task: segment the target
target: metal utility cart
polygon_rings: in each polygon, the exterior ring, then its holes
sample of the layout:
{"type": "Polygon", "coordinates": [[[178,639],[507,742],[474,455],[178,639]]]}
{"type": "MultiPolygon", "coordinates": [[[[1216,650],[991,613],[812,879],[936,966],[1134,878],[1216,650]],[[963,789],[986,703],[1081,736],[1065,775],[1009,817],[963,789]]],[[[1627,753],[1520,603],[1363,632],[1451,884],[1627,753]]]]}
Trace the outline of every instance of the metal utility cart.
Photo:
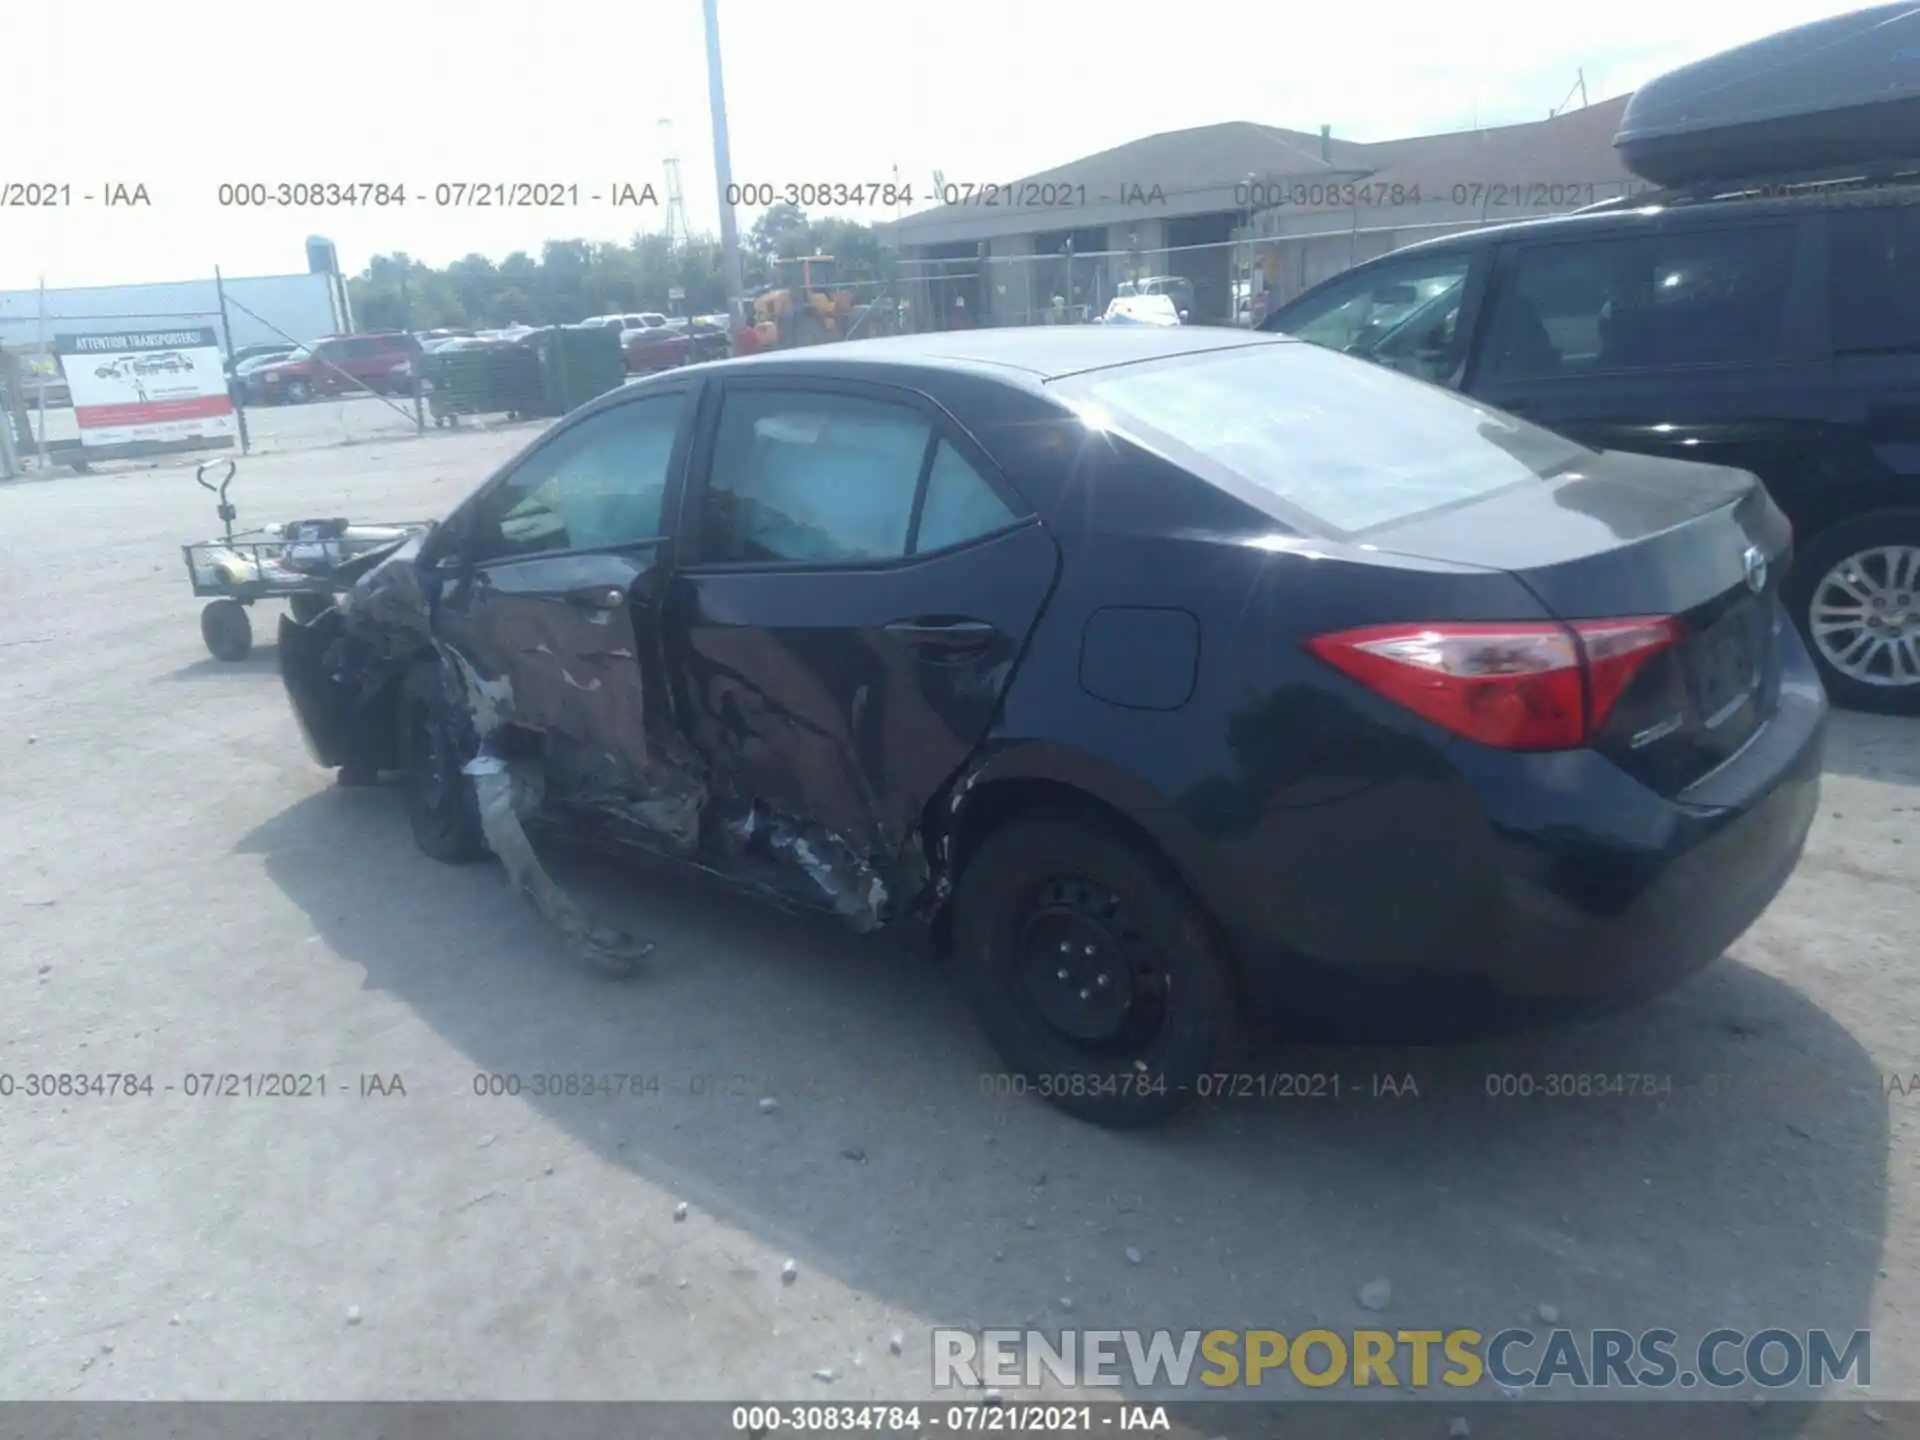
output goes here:
{"type": "Polygon", "coordinates": [[[296,521],[236,532],[236,509],[226,496],[238,466],[228,458],[225,475],[217,485],[206,476],[216,462],[199,465],[195,482],[217,496],[223,537],[181,546],[195,596],[210,598],[201,613],[201,632],[209,652],[218,660],[237,663],[251,653],[252,633],[247,608],[260,599],[287,599],[294,618],[304,624],[325,612],[348,584],[334,577],[343,562],[430,529],[430,522],[412,521],[378,525],[353,525],[343,518],[296,521]]]}

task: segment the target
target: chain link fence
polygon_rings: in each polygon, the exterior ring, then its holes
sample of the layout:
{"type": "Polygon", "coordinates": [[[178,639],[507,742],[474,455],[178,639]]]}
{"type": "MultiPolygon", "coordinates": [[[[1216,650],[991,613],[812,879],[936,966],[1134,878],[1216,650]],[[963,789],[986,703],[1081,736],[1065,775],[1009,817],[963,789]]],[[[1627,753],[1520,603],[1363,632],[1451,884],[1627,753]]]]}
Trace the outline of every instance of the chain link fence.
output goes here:
{"type": "Polygon", "coordinates": [[[266,453],[420,437],[430,428],[415,362],[422,346],[410,335],[355,336],[333,277],[314,274],[223,280],[217,271],[209,280],[0,294],[0,479],[14,479],[181,453],[266,453]]]}
{"type": "MultiPolygon", "coordinates": [[[[689,329],[686,344],[626,346],[628,379],[732,351],[971,328],[1099,322],[1114,300],[1132,295],[1167,295],[1187,324],[1249,327],[1301,292],[1355,265],[1423,239],[1509,222],[1516,214],[1494,210],[1484,187],[1456,185],[1451,193],[1402,208],[1303,204],[1210,217],[1216,239],[1181,245],[1135,245],[1131,226],[1115,226],[1031,236],[1005,245],[973,243],[882,252],[881,277],[841,281],[803,266],[774,287],[746,296],[746,331],[689,329]]],[[[355,332],[343,285],[331,274],[223,281],[182,282],[177,292],[203,295],[193,303],[141,312],[64,304],[79,292],[40,292],[34,314],[0,301],[0,477],[91,463],[54,337],[68,330],[117,326],[210,329],[217,335],[232,407],[235,448],[246,454],[403,440],[454,427],[491,429],[520,422],[515,414],[439,416],[431,398],[432,349],[527,332],[355,332]],[[275,289],[313,289],[301,304],[275,289]]],[[[1578,208],[1555,194],[1543,214],[1578,208]]],[[[1167,239],[1166,228],[1140,231],[1167,239]]],[[[127,294],[167,287],[127,287],[127,294]]]]}

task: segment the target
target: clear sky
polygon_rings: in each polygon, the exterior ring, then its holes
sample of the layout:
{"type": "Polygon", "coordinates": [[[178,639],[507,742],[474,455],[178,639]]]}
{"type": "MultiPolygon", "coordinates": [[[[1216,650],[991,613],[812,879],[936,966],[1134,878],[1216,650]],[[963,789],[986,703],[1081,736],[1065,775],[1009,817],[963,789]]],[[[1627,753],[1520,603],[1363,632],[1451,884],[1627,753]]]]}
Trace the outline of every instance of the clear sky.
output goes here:
{"type": "MultiPolygon", "coordinates": [[[[0,289],[89,284],[303,271],[303,237],[328,234],[351,272],[373,254],[401,249],[438,265],[475,250],[494,258],[556,238],[624,239],[665,216],[586,200],[620,182],[663,189],[663,119],[670,119],[693,228],[717,226],[700,0],[465,0],[329,0],[314,6],[263,0],[0,0],[7,75],[0,110],[0,181],[69,183],[75,203],[65,210],[0,209],[0,289]],[[310,211],[221,208],[222,182],[398,182],[413,196],[404,209],[310,211]],[[436,184],[520,181],[578,183],[582,204],[558,210],[435,209],[436,184]],[[150,209],[103,209],[80,198],[113,183],[146,185],[150,209]]],[[[1241,0],[1190,0],[1173,7],[1114,0],[720,0],[733,164],[736,181],[865,183],[902,175],[924,206],[935,168],[952,181],[1010,180],[1154,132],[1243,119],[1365,140],[1541,118],[1564,100],[1582,68],[1591,100],[1619,94],[1671,66],[1796,23],[1859,7],[1811,0],[1744,0],[1744,4],[1622,0],[1603,6],[1455,0],[1443,5],[1250,5],[1241,0]]]]}

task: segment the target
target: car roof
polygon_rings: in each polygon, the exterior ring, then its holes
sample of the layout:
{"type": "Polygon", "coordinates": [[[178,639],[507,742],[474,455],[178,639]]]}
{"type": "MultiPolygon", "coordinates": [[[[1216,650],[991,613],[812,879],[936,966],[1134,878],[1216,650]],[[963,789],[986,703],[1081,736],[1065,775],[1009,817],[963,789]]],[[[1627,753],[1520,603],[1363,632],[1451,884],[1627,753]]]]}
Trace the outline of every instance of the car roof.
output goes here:
{"type": "Polygon", "coordinates": [[[1095,369],[1161,358],[1265,344],[1299,343],[1288,337],[1258,334],[1224,327],[1114,327],[1078,325],[993,328],[858,339],[835,344],[766,352],[696,368],[727,373],[807,367],[854,371],[866,368],[901,367],[994,372],[1002,378],[1038,382],[1095,369]]]}
{"type": "Polygon", "coordinates": [[[1414,242],[1363,262],[1356,270],[1409,255],[1453,249],[1465,250],[1522,237],[1562,238],[1588,233],[1628,232],[1654,223],[1716,225],[1838,207],[1910,205],[1920,200],[1920,186],[1894,183],[1858,188],[1807,189],[1799,193],[1742,193],[1717,199],[1670,191],[1650,191],[1636,203],[1606,202],[1605,208],[1597,207],[1551,216],[1531,217],[1414,242]]]}

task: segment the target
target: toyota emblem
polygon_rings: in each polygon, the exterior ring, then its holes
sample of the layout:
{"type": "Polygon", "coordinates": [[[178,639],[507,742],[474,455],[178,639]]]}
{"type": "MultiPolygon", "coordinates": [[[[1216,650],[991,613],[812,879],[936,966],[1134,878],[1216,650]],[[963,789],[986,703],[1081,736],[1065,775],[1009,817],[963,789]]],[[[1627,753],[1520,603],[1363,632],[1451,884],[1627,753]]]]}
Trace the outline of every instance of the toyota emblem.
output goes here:
{"type": "Polygon", "coordinates": [[[1768,574],[1768,561],[1764,553],[1756,547],[1749,546],[1743,554],[1743,565],[1746,584],[1749,590],[1757,594],[1764,590],[1768,574]]]}

